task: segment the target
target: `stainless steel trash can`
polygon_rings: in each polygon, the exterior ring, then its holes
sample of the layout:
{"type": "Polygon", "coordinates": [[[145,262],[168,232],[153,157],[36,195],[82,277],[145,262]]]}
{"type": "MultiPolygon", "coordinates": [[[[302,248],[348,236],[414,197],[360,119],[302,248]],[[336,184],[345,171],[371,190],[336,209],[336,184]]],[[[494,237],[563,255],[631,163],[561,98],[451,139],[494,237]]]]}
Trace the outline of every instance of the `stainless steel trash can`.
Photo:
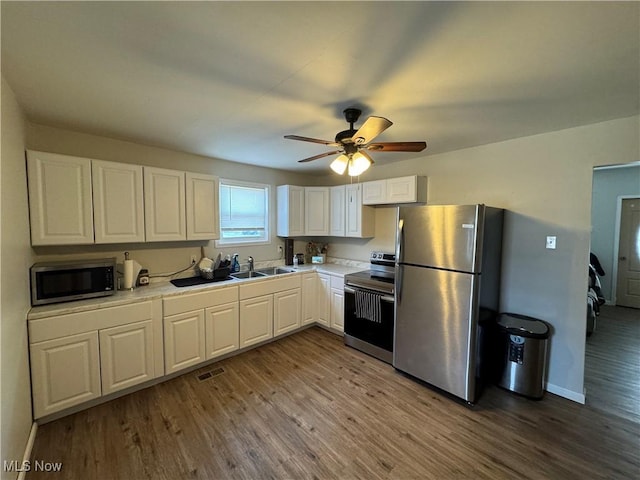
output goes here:
{"type": "Polygon", "coordinates": [[[499,316],[498,325],[502,355],[502,371],[498,385],[511,391],[531,398],[538,399],[542,398],[544,393],[544,383],[547,365],[548,338],[550,333],[548,325],[541,320],[526,316],[512,313],[504,313],[499,316]]]}

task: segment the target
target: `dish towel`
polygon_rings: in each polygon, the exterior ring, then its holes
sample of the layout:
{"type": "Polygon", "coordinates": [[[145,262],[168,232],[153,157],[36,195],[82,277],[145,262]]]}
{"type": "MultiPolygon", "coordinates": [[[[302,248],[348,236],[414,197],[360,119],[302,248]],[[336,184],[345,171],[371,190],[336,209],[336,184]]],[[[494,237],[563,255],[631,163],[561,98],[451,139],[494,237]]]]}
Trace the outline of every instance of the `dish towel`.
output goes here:
{"type": "Polygon", "coordinates": [[[381,323],[381,295],[371,292],[356,290],[355,293],[355,311],[356,317],[368,320],[375,323],[381,323]]]}

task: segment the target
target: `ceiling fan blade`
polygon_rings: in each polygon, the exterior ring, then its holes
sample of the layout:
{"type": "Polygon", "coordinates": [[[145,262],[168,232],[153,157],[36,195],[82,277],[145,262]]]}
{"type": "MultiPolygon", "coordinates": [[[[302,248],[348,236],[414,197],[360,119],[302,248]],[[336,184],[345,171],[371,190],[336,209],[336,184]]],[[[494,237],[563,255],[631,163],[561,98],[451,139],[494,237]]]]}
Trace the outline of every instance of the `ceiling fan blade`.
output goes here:
{"type": "Polygon", "coordinates": [[[382,117],[370,116],[356,133],[352,137],[353,142],[357,145],[363,145],[368,143],[385,130],[390,127],[393,123],[387,119],[382,117]]]}
{"type": "Polygon", "coordinates": [[[299,163],[303,163],[308,162],[328,156],[337,154],[342,153],[340,150],[335,150],[337,151],[333,151],[324,153],[307,158],[298,161],[299,163]]]}
{"type": "Polygon", "coordinates": [[[330,141],[301,136],[295,135],[285,135],[284,138],[287,139],[303,141],[317,143],[332,146],[340,146],[337,143],[330,141]]]}
{"type": "Polygon", "coordinates": [[[378,151],[385,151],[389,152],[393,151],[402,152],[420,152],[426,148],[426,142],[381,142],[377,143],[372,143],[366,146],[367,150],[378,151]]]}

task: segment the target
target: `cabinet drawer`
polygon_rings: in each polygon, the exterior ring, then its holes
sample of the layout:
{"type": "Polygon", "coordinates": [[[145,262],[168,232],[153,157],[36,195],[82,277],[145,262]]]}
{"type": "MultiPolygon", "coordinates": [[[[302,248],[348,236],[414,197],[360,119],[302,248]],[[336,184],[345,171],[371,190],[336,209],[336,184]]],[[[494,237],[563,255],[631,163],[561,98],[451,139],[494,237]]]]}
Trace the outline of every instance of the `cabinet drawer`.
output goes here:
{"type": "Polygon", "coordinates": [[[212,307],[238,301],[238,286],[233,287],[217,288],[197,293],[174,296],[163,300],[164,316],[166,316],[212,307]]]}
{"type": "Polygon", "coordinates": [[[288,275],[284,277],[261,280],[245,285],[239,285],[240,290],[239,294],[240,300],[271,294],[281,291],[288,290],[301,287],[301,275],[288,275]]]}
{"type": "Polygon", "coordinates": [[[332,274],[331,279],[331,288],[340,289],[341,291],[344,287],[344,277],[338,276],[333,276],[332,274]]]}
{"type": "Polygon", "coordinates": [[[153,301],[141,302],[81,312],[38,319],[29,321],[29,331],[30,343],[34,343],[66,336],[109,328],[121,325],[153,319],[153,301]]]}

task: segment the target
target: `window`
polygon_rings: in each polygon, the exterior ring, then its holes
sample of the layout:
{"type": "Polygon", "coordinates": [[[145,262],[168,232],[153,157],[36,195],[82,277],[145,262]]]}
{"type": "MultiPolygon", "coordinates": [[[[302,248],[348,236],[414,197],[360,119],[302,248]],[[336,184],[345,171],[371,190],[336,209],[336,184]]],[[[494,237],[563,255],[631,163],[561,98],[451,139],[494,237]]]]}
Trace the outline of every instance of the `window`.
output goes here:
{"type": "Polygon", "coordinates": [[[219,192],[220,198],[219,206],[220,212],[220,240],[216,241],[216,246],[231,245],[252,245],[270,243],[269,230],[269,211],[268,207],[269,189],[268,185],[259,184],[221,179],[219,192]]]}

